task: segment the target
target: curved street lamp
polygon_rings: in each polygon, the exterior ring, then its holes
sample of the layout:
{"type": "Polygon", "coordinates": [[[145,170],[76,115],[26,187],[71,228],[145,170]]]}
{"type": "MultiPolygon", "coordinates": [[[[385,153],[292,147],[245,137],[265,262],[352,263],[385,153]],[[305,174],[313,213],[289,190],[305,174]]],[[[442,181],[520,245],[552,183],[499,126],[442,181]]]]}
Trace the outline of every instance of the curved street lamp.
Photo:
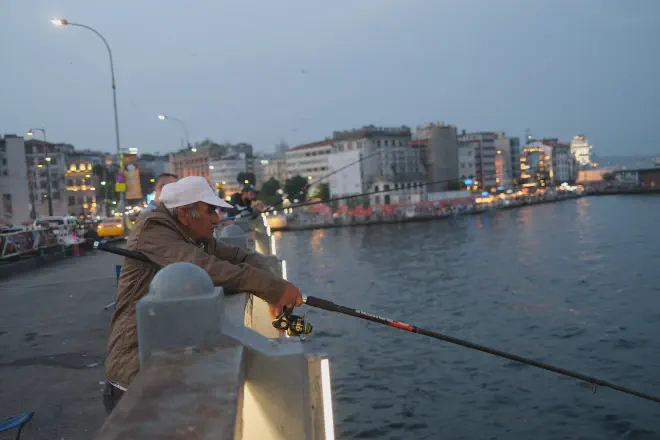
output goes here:
{"type": "Polygon", "coordinates": [[[161,120],[172,120],[177,122],[181,124],[182,128],[183,128],[187,146],[192,152],[196,152],[197,150],[196,148],[192,147],[189,141],[189,137],[187,128],[184,122],[181,120],[177,118],[171,116],[167,116],[162,113],[158,115],[158,119],[161,120]]]}
{"type": "MultiPolygon", "coordinates": [[[[111,78],[111,84],[113,96],[114,117],[116,144],[116,152],[120,162],[120,172],[123,172],[123,158],[121,152],[119,130],[118,113],[117,109],[116,86],[112,51],[106,39],[97,31],[91,27],[83,24],[74,23],[62,18],[52,18],[51,23],[57,27],[66,26],[73,26],[86,29],[92,32],[102,40],[108,52],[110,64],[111,78]]],[[[125,192],[121,192],[120,209],[125,232],[127,229],[126,216],[123,208],[126,204],[126,196],[125,192]]]]}
{"type": "MultiPolygon", "coordinates": [[[[43,146],[45,159],[46,163],[47,179],[47,190],[48,208],[49,216],[53,216],[52,194],[51,187],[51,183],[50,162],[51,158],[48,156],[47,145],[47,141],[46,132],[44,128],[31,128],[25,135],[32,137],[35,131],[39,131],[42,133],[44,142],[43,146]]],[[[34,182],[33,195],[36,188],[36,172],[34,172],[34,182]]],[[[35,201],[33,201],[33,209],[34,207],[35,201]]],[[[34,213],[35,218],[36,220],[36,213],[34,213]]]]}

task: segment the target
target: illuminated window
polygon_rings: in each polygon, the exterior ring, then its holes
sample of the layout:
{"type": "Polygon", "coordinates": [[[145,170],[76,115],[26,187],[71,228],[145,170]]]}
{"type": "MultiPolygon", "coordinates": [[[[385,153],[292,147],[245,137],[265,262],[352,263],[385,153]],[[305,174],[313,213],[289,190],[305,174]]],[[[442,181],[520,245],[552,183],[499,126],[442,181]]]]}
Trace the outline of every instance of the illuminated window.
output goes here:
{"type": "Polygon", "coordinates": [[[85,171],[86,169],[86,165],[81,163],[79,167],[79,168],[81,171],[85,171]]]}
{"type": "Polygon", "coordinates": [[[72,171],[76,171],[76,166],[75,164],[71,164],[70,166],[70,170],[72,171]]]}

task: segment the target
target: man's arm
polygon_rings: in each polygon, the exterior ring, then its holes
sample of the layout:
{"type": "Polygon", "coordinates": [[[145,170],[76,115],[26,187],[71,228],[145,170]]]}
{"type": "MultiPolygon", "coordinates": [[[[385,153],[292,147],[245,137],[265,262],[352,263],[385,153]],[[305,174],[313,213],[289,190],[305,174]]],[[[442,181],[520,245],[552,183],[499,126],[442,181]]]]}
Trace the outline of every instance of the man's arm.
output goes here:
{"type": "Polygon", "coordinates": [[[194,244],[186,240],[172,227],[158,222],[147,221],[137,240],[137,250],[159,265],[163,266],[178,262],[189,262],[202,268],[210,275],[215,285],[222,286],[232,290],[252,293],[271,304],[277,304],[280,300],[289,283],[274,276],[272,272],[255,267],[246,262],[238,262],[224,261],[213,255],[208,254],[194,244]]]}
{"type": "Polygon", "coordinates": [[[234,264],[246,263],[252,266],[271,272],[271,266],[268,262],[267,258],[255,252],[246,252],[239,247],[230,245],[223,242],[221,240],[216,240],[214,252],[215,256],[222,260],[228,261],[234,264]]]}

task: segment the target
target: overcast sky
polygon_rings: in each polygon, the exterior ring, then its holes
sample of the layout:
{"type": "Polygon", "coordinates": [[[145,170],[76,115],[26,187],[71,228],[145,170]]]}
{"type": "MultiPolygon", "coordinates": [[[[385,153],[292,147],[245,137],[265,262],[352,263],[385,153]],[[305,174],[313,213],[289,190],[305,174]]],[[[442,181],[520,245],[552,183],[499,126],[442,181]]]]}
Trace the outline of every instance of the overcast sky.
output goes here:
{"type": "Polygon", "coordinates": [[[660,116],[660,0],[342,0],[326,1],[304,0],[177,1],[1,0],[0,5],[0,133],[22,133],[32,126],[45,126],[50,141],[73,143],[78,148],[115,151],[108,55],[100,39],[81,27],[54,28],[49,21],[54,15],[94,27],[106,37],[114,53],[122,147],[137,147],[143,152],[172,152],[181,146],[182,130],[175,122],[157,120],[159,111],[185,120],[192,142],[208,138],[221,142],[251,142],[258,151],[270,151],[281,138],[291,145],[320,140],[339,130],[369,125],[414,125],[441,120],[467,130],[502,130],[522,138],[527,127],[535,137],[558,137],[565,140],[584,132],[598,154],[660,154],[657,132],[660,116]]]}

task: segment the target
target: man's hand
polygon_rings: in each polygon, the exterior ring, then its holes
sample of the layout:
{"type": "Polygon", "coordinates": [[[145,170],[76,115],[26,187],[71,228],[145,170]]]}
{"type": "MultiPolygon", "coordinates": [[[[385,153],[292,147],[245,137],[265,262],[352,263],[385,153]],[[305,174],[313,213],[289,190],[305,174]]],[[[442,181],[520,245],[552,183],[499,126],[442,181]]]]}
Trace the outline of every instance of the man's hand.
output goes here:
{"type": "Polygon", "coordinates": [[[284,292],[277,305],[281,307],[285,306],[290,308],[297,307],[303,304],[302,295],[298,288],[289,282],[284,292]]]}
{"type": "Polygon", "coordinates": [[[263,201],[259,200],[258,200],[253,203],[252,208],[255,213],[259,214],[265,211],[265,207],[263,201]]]}

